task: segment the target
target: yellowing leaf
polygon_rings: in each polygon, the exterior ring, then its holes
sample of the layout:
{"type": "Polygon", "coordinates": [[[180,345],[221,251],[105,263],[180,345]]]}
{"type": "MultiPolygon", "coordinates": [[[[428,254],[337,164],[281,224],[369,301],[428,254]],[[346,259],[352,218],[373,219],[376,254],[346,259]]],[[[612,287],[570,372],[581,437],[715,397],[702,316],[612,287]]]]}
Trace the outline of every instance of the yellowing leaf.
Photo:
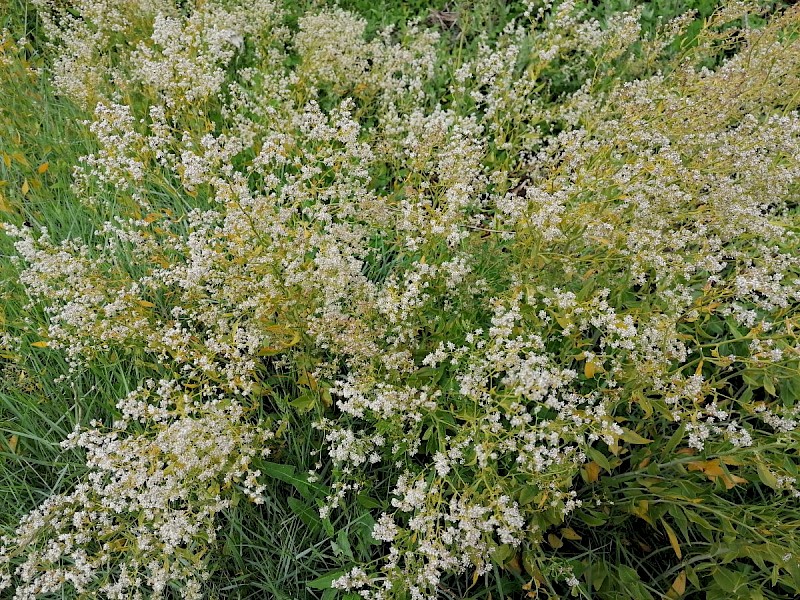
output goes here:
{"type": "Polygon", "coordinates": [[[138,300],[137,303],[141,306],[147,308],[151,308],[155,306],[154,303],[144,300],[138,300]]]}
{"type": "Polygon", "coordinates": [[[587,479],[589,483],[593,483],[598,481],[601,468],[597,462],[591,462],[584,465],[582,465],[587,475],[587,479]]]}
{"type": "Polygon", "coordinates": [[[709,480],[714,481],[720,479],[727,489],[732,489],[735,485],[740,484],[747,483],[746,479],[729,473],[723,468],[719,459],[704,461],[694,461],[687,463],[688,471],[700,471],[707,476],[709,480]]]}
{"type": "Polygon", "coordinates": [[[682,559],[682,553],[676,534],[669,524],[664,520],[662,518],[661,522],[667,534],[670,544],[678,559],[682,559]]]}
{"type": "Polygon", "coordinates": [[[522,567],[518,558],[515,554],[508,560],[503,565],[506,570],[509,570],[518,575],[520,575],[522,571],[522,567]]]}
{"type": "Polygon", "coordinates": [[[0,212],[12,212],[12,208],[11,206],[7,201],[5,196],[1,193],[0,194],[0,212]]]}
{"type": "Polygon", "coordinates": [[[19,439],[17,435],[13,435],[8,439],[7,444],[10,451],[10,452],[15,453],[18,445],[18,439],[19,439]]]}
{"type": "Polygon", "coordinates": [[[738,476],[733,474],[727,474],[723,477],[723,481],[726,485],[726,489],[732,489],[735,485],[740,484],[744,484],[749,483],[747,479],[738,476]]]}
{"type": "Polygon", "coordinates": [[[703,461],[695,461],[687,463],[688,471],[701,471],[710,478],[718,477],[725,474],[718,459],[703,461]]]}
{"type": "Polygon", "coordinates": [[[587,360],[584,366],[584,374],[586,378],[590,379],[594,378],[595,374],[601,372],[605,372],[602,366],[596,363],[591,360],[587,360]]]}
{"type": "Polygon", "coordinates": [[[4,153],[3,154],[3,161],[6,167],[9,168],[11,167],[11,158],[8,154],[4,153]]]}
{"type": "Polygon", "coordinates": [[[552,533],[550,533],[547,537],[548,542],[554,549],[558,549],[564,546],[563,541],[559,537],[552,533]]]}
{"type": "Polygon", "coordinates": [[[584,373],[585,377],[589,379],[593,378],[596,372],[595,366],[592,361],[586,361],[584,368],[584,373]]]}
{"type": "Polygon", "coordinates": [[[42,341],[33,342],[31,345],[32,347],[41,348],[45,348],[49,346],[49,342],[47,341],[42,340],[42,341]]]}
{"type": "Polygon", "coordinates": [[[679,573],[679,574],[673,582],[666,596],[671,600],[675,600],[680,597],[684,594],[686,589],[687,575],[685,570],[679,573]]]}
{"type": "Polygon", "coordinates": [[[652,525],[654,525],[653,521],[649,513],[649,502],[646,500],[639,500],[636,504],[632,506],[629,510],[633,515],[637,516],[652,525]]]}
{"type": "Polygon", "coordinates": [[[23,183],[21,187],[21,191],[23,195],[27,195],[30,189],[30,186],[26,178],[23,183]]]}
{"type": "Polygon", "coordinates": [[[37,171],[39,174],[43,174],[47,171],[49,167],[49,162],[45,162],[41,164],[38,166],[37,171]]]}
{"type": "Polygon", "coordinates": [[[620,446],[617,442],[618,441],[614,441],[613,443],[608,446],[610,452],[615,456],[619,456],[620,452],[622,448],[620,446]]]}
{"type": "Polygon", "coordinates": [[[323,388],[321,392],[321,398],[323,403],[326,408],[332,406],[332,397],[330,392],[328,388],[323,388]]]}
{"type": "Polygon", "coordinates": [[[699,362],[695,372],[695,375],[701,375],[704,364],[704,360],[702,358],[699,362]]]}
{"type": "Polygon", "coordinates": [[[580,541],[582,538],[574,529],[567,527],[560,530],[561,535],[566,539],[576,541],[580,541]]]}

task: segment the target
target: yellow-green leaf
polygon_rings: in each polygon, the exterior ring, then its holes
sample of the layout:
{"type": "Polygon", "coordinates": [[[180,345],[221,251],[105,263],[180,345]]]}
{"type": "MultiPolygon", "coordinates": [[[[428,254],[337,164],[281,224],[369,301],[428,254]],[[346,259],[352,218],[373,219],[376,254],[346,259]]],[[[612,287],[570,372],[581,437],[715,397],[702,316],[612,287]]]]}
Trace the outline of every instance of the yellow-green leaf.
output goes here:
{"type": "Polygon", "coordinates": [[[762,483],[773,489],[779,489],[779,484],[776,476],[762,463],[758,462],[756,466],[758,475],[762,483]]]}
{"type": "Polygon", "coordinates": [[[639,500],[629,509],[632,514],[644,520],[649,524],[654,525],[653,521],[649,513],[649,502],[646,500],[639,500]]]}
{"type": "Polygon", "coordinates": [[[662,519],[661,522],[667,534],[670,544],[676,555],[678,559],[682,559],[682,552],[675,531],[671,527],[666,521],[662,519]]]}
{"type": "Polygon", "coordinates": [[[624,441],[634,444],[649,444],[654,440],[648,439],[629,429],[623,427],[623,434],[619,437],[624,441]]]}
{"type": "Polygon", "coordinates": [[[263,346],[257,353],[258,356],[270,356],[281,352],[297,344],[301,340],[301,335],[299,331],[293,331],[287,328],[277,325],[273,325],[265,328],[267,332],[272,334],[277,337],[290,338],[284,343],[272,346],[263,346]]]}
{"type": "Polygon", "coordinates": [[[317,390],[318,388],[317,380],[313,376],[307,372],[304,372],[297,380],[298,385],[310,388],[312,390],[317,390]]]}

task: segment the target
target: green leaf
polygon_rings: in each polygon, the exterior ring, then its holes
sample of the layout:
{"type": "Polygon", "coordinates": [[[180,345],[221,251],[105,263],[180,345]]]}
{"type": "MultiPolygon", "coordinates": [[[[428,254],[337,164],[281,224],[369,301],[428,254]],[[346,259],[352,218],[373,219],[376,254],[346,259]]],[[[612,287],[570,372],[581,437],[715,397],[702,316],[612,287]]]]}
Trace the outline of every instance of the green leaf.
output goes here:
{"type": "Polygon", "coordinates": [[[345,574],[345,571],[334,571],[311,581],[306,583],[307,588],[322,590],[331,589],[332,582],[345,574]]]}
{"type": "Polygon", "coordinates": [[[685,508],[685,514],[687,518],[690,522],[694,523],[709,532],[713,531],[711,524],[707,520],[700,516],[694,511],[685,508]]]}
{"type": "Polygon", "coordinates": [[[347,529],[341,529],[338,534],[336,538],[336,544],[342,553],[345,557],[351,560],[355,560],[352,551],[351,545],[349,540],[348,533],[347,529]]]}
{"type": "Polygon", "coordinates": [[[743,332],[739,329],[738,325],[732,317],[725,318],[725,320],[729,330],[735,338],[739,338],[744,337],[743,332]]]}
{"type": "Polygon", "coordinates": [[[600,513],[593,511],[590,513],[586,511],[582,511],[577,514],[578,518],[588,525],[591,526],[600,526],[606,524],[606,518],[600,513]]]}
{"type": "Polygon", "coordinates": [[[513,548],[508,544],[504,544],[497,547],[492,555],[492,560],[501,566],[503,564],[513,556],[515,552],[513,548]]]}
{"type": "Polygon", "coordinates": [[[608,472],[611,472],[612,468],[609,462],[607,457],[600,451],[593,447],[588,447],[586,451],[587,456],[593,461],[597,463],[604,469],[608,472]]]}
{"type": "Polygon", "coordinates": [[[719,588],[726,592],[734,593],[738,591],[739,589],[747,586],[747,576],[742,573],[729,570],[724,568],[718,567],[712,574],[714,581],[719,588]]]}
{"type": "Polygon", "coordinates": [[[694,587],[699,589],[701,586],[700,580],[697,574],[693,568],[688,565],[685,570],[687,574],[687,578],[694,587]]]}
{"type": "Polygon", "coordinates": [[[311,529],[319,529],[321,526],[321,522],[319,518],[318,511],[313,507],[306,504],[300,500],[291,496],[287,498],[288,506],[293,513],[298,516],[303,523],[311,529]]]}
{"type": "Polygon", "coordinates": [[[687,519],[683,509],[677,504],[670,504],[668,508],[668,513],[671,517],[683,535],[684,539],[689,539],[688,526],[688,519],[687,519]]]}
{"type": "Polygon", "coordinates": [[[313,392],[309,391],[308,390],[290,402],[290,405],[301,413],[306,413],[312,410],[316,406],[317,402],[316,398],[313,392]]]}
{"type": "Polygon", "coordinates": [[[792,407],[800,400],[800,376],[796,376],[784,379],[780,383],[780,397],[785,406],[792,407]]]}
{"type": "Polygon", "coordinates": [[[384,505],[365,494],[361,493],[356,496],[356,500],[359,506],[368,509],[380,509],[384,505]]]}
{"type": "Polygon", "coordinates": [[[746,404],[752,400],[754,393],[752,387],[746,387],[738,398],[738,402],[741,404],[746,404]]]}
{"type": "Polygon", "coordinates": [[[665,445],[664,447],[663,454],[665,456],[670,456],[675,449],[680,443],[683,439],[685,432],[685,424],[681,422],[681,424],[678,428],[673,434],[665,445]]]}
{"type": "Polygon", "coordinates": [[[636,570],[626,565],[619,565],[617,568],[620,581],[627,584],[631,584],[639,582],[640,578],[636,570]]]}
{"type": "Polygon", "coordinates": [[[760,371],[748,370],[742,371],[742,378],[744,382],[749,386],[754,389],[759,389],[763,387],[763,373],[760,371]]]}
{"type": "Polygon", "coordinates": [[[264,462],[261,470],[267,475],[290,484],[306,499],[311,499],[312,497],[309,491],[309,484],[307,480],[307,476],[298,474],[293,466],[280,464],[269,462],[264,462]]]}
{"type": "Polygon", "coordinates": [[[597,561],[592,563],[583,575],[588,585],[590,585],[592,589],[597,590],[601,587],[608,574],[608,569],[607,564],[603,561],[597,561]]]}
{"type": "Polygon", "coordinates": [[[519,497],[519,502],[520,506],[524,506],[531,503],[536,499],[539,494],[540,490],[534,486],[526,485],[521,489],[519,497]]]}
{"type": "Polygon", "coordinates": [[[529,576],[533,577],[540,576],[541,578],[541,573],[536,564],[536,555],[533,551],[529,550],[524,550],[522,554],[522,563],[525,570],[529,576]]]}
{"type": "Polygon", "coordinates": [[[322,522],[323,528],[329,537],[333,537],[334,533],[334,529],[330,519],[325,518],[327,519],[322,519],[322,522]]]}

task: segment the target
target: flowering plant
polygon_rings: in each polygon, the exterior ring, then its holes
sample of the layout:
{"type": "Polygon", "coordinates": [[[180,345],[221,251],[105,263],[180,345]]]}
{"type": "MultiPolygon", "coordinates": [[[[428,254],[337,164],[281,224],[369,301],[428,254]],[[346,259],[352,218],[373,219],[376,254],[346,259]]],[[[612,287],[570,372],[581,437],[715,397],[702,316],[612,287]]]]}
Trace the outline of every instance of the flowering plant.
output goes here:
{"type": "Polygon", "coordinates": [[[691,586],[712,594],[778,598],[800,592],[797,541],[789,524],[797,517],[800,279],[798,188],[800,169],[800,10],[786,7],[766,16],[756,3],[726,2],[699,27],[689,14],[644,32],[643,8],[597,20],[581,2],[523,2],[492,35],[447,32],[419,20],[367,36],[367,21],[337,6],[296,15],[276,2],[120,0],[35,1],[51,46],[54,89],[86,112],[85,131],[94,146],[72,166],[70,193],[96,226],[79,235],[9,219],[3,228],[14,246],[13,268],[30,318],[0,336],[15,369],[30,370],[36,352],[56,352],[65,360],[55,383],[67,387],[103,364],[126,364],[147,375],[122,397],[106,398],[110,419],[81,422],[63,445],[84,451],[86,475],[69,491],[49,497],[1,539],[0,584],[21,600],[69,590],[84,598],[201,597],[218,569],[220,522],[240,500],[264,504],[271,480],[286,483],[297,518],[333,539],[336,515],[356,510],[368,525],[357,553],[338,535],[329,574],[308,585],[332,596],[419,600],[474,592],[478,579],[491,577],[530,597],[680,597],[691,586]],[[310,465],[286,459],[290,436],[302,430],[314,437],[310,465]]]}

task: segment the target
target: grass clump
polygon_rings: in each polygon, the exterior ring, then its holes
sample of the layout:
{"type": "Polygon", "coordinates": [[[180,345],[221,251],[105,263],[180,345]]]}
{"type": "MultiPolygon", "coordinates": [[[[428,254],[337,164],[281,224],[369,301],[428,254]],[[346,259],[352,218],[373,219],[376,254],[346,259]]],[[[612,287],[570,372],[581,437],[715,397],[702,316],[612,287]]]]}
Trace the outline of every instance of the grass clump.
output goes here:
{"type": "Polygon", "coordinates": [[[597,6],[579,2],[465,3],[441,8],[415,3],[382,12],[356,1],[340,4],[139,1],[35,1],[36,14],[13,4],[2,40],[3,218],[0,421],[0,492],[15,506],[1,522],[0,587],[15,597],[424,599],[429,598],[790,598],[800,593],[797,538],[800,275],[798,191],[800,168],[800,11],[772,3],[672,4],[597,6]]]}

